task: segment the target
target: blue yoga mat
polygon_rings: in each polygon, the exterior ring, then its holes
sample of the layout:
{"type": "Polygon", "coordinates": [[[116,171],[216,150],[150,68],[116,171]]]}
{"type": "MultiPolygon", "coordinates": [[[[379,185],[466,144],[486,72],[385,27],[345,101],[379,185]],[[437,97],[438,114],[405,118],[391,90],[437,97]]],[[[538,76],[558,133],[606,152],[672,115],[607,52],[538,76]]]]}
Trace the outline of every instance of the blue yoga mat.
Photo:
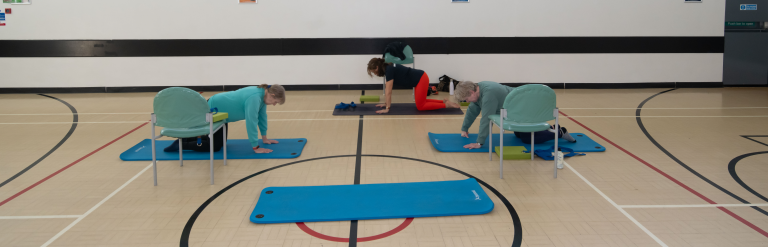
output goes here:
{"type": "MultiPolygon", "coordinates": [[[[274,150],[270,153],[258,154],[254,152],[248,139],[231,139],[227,141],[227,159],[286,159],[299,157],[308,139],[300,138],[298,139],[274,139],[280,142],[277,144],[264,145],[259,139],[260,146],[266,148],[274,150]]],[[[151,144],[151,139],[146,139],[121,154],[120,159],[126,161],[152,161],[151,144]]],[[[157,160],[179,160],[178,152],[164,152],[163,149],[172,144],[173,140],[160,140],[156,142],[156,154],[157,160]]],[[[209,152],[199,152],[186,150],[183,154],[183,160],[209,160],[210,156],[209,152]]],[[[214,159],[220,160],[223,159],[223,148],[217,152],[214,152],[214,159]]]]}
{"type": "MultiPolygon", "coordinates": [[[[488,152],[488,143],[490,139],[489,137],[480,149],[467,149],[463,148],[464,145],[477,142],[477,134],[469,134],[469,138],[461,137],[460,133],[442,134],[437,134],[429,132],[428,135],[432,144],[438,151],[445,152],[488,152]]],[[[582,133],[571,133],[571,136],[575,138],[578,142],[572,143],[560,138],[558,144],[562,147],[572,148],[576,152],[604,152],[606,148],[591,139],[586,135],[582,133]]],[[[525,144],[513,134],[504,134],[504,146],[524,146],[527,150],[531,150],[531,144],[525,144]]],[[[554,139],[546,142],[534,145],[534,149],[551,148],[554,144],[554,139]]],[[[499,134],[493,134],[493,141],[494,147],[499,146],[499,134]]]]}
{"type": "Polygon", "coordinates": [[[494,204],[475,179],[471,178],[465,180],[430,182],[375,184],[287,187],[269,187],[262,190],[257,203],[250,217],[250,221],[256,223],[281,223],[358,220],[400,218],[447,216],[485,214],[492,211],[494,204]]]}

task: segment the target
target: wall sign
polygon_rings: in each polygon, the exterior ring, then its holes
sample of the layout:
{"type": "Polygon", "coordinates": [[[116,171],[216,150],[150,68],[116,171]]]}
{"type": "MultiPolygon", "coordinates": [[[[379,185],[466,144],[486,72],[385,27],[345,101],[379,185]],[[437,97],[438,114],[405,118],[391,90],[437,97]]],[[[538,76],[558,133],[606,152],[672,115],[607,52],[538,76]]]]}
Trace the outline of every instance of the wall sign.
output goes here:
{"type": "Polygon", "coordinates": [[[757,4],[740,4],[740,10],[757,10],[757,4]]]}
{"type": "Polygon", "coordinates": [[[700,0],[685,0],[686,3],[699,3],[702,1],[700,0]]]}

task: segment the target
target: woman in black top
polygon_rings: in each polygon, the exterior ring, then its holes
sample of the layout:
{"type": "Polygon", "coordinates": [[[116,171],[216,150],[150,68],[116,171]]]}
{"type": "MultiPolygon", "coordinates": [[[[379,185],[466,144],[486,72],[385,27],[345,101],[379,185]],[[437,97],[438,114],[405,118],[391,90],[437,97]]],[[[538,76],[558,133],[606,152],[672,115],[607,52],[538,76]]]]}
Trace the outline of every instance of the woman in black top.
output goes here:
{"type": "Polygon", "coordinates": [[[391,105],[391,97],[393,85],[411,87],[415,87],[415,100],[417,109],[421,111],[426,110],[432,110],[446,108],[459,108],[460,106],[456,103],[445,100],[426,99],[427,93],[429,86],[429,79],[427,75],[424,71],[411,68],[391,63],[385,63],[384,59],[380,58],[374,58],[369,61],[367,69],[369,76],[385,76],[386,80],[386,86],[385,95],[386,99],[385,104],[379,104],[376,106],[387,108],[376,112],[381,114],[388,113],[391,105]]]}

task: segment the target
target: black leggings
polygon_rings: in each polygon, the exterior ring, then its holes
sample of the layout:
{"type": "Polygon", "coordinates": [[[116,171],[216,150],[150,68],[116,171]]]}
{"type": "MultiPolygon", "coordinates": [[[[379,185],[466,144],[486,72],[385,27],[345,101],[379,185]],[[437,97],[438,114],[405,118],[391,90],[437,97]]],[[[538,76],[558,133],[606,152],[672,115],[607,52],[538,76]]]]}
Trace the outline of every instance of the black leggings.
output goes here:
{"type": "MultiPolygon", "coordinates": [[[[542,131],[534,132],[534,139],[535,143],[533,144],[538,144],[546,142],[552,140],[554,140],[555,136],[555,133],[549,131],[549,130],[546,130],[542,131]]],[[[531,144],[531,133],[529,132],[514,132],[515,136],[519,138],[524,144],[531,144]]],[[[561,129],[558,136],[563,137],[564,133],[561,126],[561,129]]],[[[550,129],[554,129],[554,126],[551,126],[550,129]]]]}
{"type": "MultiPolygon", "coordinates": [[[[200,145],[198,145],[198,137],[186,138],[182,138],[182,148],[185,150],[192,150],[200,152],[210,152],[210,141],[209,136],[205,135],[200,137],[201,141],[200,145]]],[[[223,128],[214,133],[214,139],[213,143],[215,152],[220,150],[223,146],[223,128]]],[[[228,128],[228,123],[223,124],[228,128]]],[[[175,141],[173,145],[179,145],[175,141]]]]}

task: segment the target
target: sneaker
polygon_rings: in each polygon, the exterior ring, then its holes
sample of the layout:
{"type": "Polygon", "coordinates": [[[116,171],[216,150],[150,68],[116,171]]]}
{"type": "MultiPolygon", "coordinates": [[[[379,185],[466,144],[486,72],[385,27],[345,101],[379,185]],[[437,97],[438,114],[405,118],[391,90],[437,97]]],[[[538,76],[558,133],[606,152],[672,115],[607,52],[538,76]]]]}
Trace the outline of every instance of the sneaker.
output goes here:
{"type": "Polygon", "coordinates": [[[561,127],[561,130],[562,138],[570,142],[576,142],[577,140],[570,135],[565,127],[561,127]]]}

